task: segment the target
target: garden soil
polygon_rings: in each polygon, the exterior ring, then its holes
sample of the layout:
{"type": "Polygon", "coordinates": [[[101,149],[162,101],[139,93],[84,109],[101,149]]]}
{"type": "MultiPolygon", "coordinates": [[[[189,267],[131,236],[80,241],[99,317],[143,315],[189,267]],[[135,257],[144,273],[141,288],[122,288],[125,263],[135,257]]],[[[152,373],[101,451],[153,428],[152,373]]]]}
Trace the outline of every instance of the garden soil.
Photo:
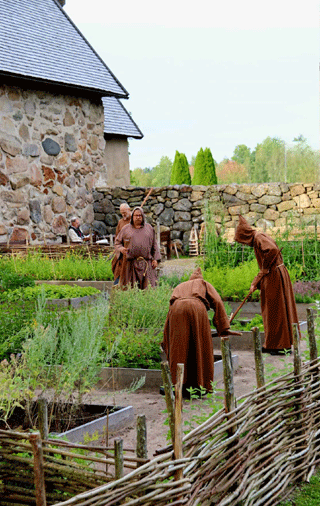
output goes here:
{"type": "MultiPolygon", "coordinates": [[[[156,451],[166,447],[169,443],[167,439],[168,427],[165,423],[167,418],[165,398],[156,390],[139,390],[135,392],[109,392],[96,390],[90,393],[87,400],[93,403],[108,405],[129,406],[134,407],[135,420],[130,427],[110,435],[108,446],[112,446],[114,439],[118,437],[122,438],[124,448],[136,449],[136,415],[145,415],[147,424],[147,440],[148,458],[152,459],[156,451]]],[[[232,350],[239,358],[238,368],[234,374],[234,382],[235,394],[237,398],[249,393],[256,388],[256,380],[253,351],[232,350]]],[[[191,401],[183,400],[183,415],[184,431],[198,425],[199,420],[195,420],[195,416],[200,417],[209,416],[219,403],[221,408],[223,400],[210,398],[206,396],[202,399],[198,399],[191,401]]],[[[289,365],[293,360],[293,354],[289,356],[272,356],[263,354],[266,381],[271,381],[273,373],[285,374],[289,365]]],[[[181,277],[184,272],[191,272],[196,266],[194,259],[179,259],[165,262],[161,270],[164,275],[177,274],[181,277]]],[[[223,395],[223,379],[217,382],[218,395],[223,395]]],[[[304,338],[301,343],[301,351],[306,350],[306,342],[304,338]]]]}

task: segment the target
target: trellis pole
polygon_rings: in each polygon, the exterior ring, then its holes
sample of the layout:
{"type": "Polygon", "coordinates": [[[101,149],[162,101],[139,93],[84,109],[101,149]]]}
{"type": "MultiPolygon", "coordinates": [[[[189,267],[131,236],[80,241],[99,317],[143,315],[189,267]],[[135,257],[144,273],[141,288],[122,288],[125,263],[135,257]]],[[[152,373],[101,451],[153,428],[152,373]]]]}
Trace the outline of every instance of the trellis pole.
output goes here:
{"type": "Polygon", "coordinates": [[[120,438],[116,438],[114,441],[114,448],[115,468],[115,478],[116,480],[122,478],[123,476],[123,440],[120,438]]]}
{"type": "MultiPolygon", "coordinates": [[[[177,379],[175,387],[175,404],[174,443],[174,455],[175,459],[179,460],[183,457],[182,440],[182,392],[184,373],[184,364],[177,363],[177,379]]],[[[183,469],[179,468],[175,474],[175,478],[178,482],[183,476],[183,469]]]]}
{"type": "Polygon", "coordinates": [[[168,420],[170,429],[172,444],[174,445],[175,424],[174,423],[174,401],[173,386],[170,372],[169,365],[167,361],[163,361],[161,364],[161,370],[163,383],[164,387],[166,404],[168,413],[168,420]]]}
{"type": "Polygon", "coordinates": [[[252,331],[254,346],[255,367],[257,387],[258,389],[264,386],[265,385],[264,370],[264,366],[262,356],[261,341],[259,328],[258,327],[254,327],[253,326],[252,331]]]}
{"type": "Polygon", "coordinates": [[[41,437],[39,432],[30,435],[29,438],[32,447],[34,459],[34,480],[35,486],[36,506],[46,506],[46,497],[45,486],[44,469],[43,454],[41,437]]]}
{"type": "MultiPolygon", "coordinates": [[[[147,437],[146,416],[144,415],[138,415],[137,420],[137,441],[136,454],[138,458],[147,459],[147,437]]],[[[137,467],[141,466],[143,464],[142,463],[138,461],[137,463],[137,467]]]]}
{"type": "MultiPolygon", "coordinates": [[[[233,372],[233,368],[229,337],[221,337],[221,347],[223,366],[224,387],[224,391],[225,409],[226,413],[230,413],[232,411],[236,408],[236,400],[234,391],[233,372]]],[[[235,425],[229,429],[229,436],[233,435],[236,431],[236,425],[235,425]]]]}

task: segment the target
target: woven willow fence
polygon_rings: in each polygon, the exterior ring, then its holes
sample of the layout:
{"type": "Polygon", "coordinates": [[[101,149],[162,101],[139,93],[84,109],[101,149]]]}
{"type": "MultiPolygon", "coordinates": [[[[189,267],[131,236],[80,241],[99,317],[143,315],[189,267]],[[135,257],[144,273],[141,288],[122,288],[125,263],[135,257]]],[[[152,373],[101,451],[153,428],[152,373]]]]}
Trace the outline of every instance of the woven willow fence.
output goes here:
{"type": "MultiPolygon", "coordinates": [[[[28,504],[64,506],[161,505],[177,505],[262,506],[275,505],[289,494],[294,484],[310,478],[320,461],[320,357],[317,359],[312,312],[308,311],[308,332],[310,344],[310,360],[302,365],[297,325],[294,326],[294,370],[265,385],[259,333],[257,327],[253,332],[254,337],[257,383],[259,388],[236,401],[233,390],[230,344],[228,339],[224,339],[221,347],[224,364],[225,396],[225,408],[188,434],[180,442],[181,426],[177,426],[177,416],[175,421],[173,446],[162,450],[156,458],[142,465],[120,479],[107,482],[100,470],[85,471],[68,455],[65,461],[58,461],[45,446],[43,450],[44,456],[41,460],[41,440],[36,440],[40,454],[33,449],[34,459],[26,462],[26,456],[13,460],[12,453],[31,451],[24,444],[15,441],[18,436],[1,432],[0,465],[2,485],[1,504],[19,505],[28,504]],[[19,478],[21,490],[17,487],[17,494],[25,493],[24,480],[30,485],[33,469],[37,470],[35,480],[38,497],[28,502],[8,500],[9,495],[14,496],[14,481],[19,478]],[[74,497],[55,503],[54,490],[58,488],[70,493],[74,488],[74,497]],[[83,476],[79,482],[79,468],[83,476]]],[[[180,397],[180,384],[176,390],[176,405],[180,397]]],[[[34,490],[30,490],[30,498],[36,495],[34,490]]]]}

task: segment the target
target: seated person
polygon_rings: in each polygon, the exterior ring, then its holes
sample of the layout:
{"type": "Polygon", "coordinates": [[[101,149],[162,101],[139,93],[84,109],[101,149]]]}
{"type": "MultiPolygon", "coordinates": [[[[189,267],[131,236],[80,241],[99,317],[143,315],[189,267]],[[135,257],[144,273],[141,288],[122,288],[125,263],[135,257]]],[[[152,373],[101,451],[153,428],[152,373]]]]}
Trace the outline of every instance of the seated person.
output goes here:
{"type": "Polygon", "coordinates": [[[80,228],[80,222],[79,218],[75,217],[74,216],[71,220],[71,224],[69,228],[69,237],[71,242],[74,243],[81,243],[90,239],[90,235],[84,235],[80,228]]]}

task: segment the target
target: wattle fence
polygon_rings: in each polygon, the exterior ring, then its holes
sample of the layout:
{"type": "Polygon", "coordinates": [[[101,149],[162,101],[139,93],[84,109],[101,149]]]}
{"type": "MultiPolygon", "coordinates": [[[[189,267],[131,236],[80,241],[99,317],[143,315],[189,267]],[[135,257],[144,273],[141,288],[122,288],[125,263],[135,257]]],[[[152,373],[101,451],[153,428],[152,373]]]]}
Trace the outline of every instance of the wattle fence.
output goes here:
{"type": "MultiPolygon", "coordinates": [[[[69,455],[65,456],[59,468],[53,468],[53,460],[57,466],[57,454],[53,459],[52,450],[48,450],[46,441],[42,452],[41,439],[37,438],[37,452],[34,443],[34,435],[0,431],[0,505],[39,505],[51,504],[55,506],[152,505],[173,505],[262,506],[275,505],[289,495],[294,484],[309,480],[320,460],[320,359],[317,354],[312,310],[308,310],[308,333],[310,349],[310,360],[302,364],[297,326],[294,326],[294,370],[264,385],[263,363],[258,328],[253,331],[258,389],[239,399],[234,398],[229,340],[225,338],[222,347],[225,387],[225,407],[184,437],[179,450],[179,427],[175,426],[173,446],[163,449],[156,458],[145,463],[137,463],[137,468],[119,479],[100,483],[104,479],[101,470],[86,471],[80,481],[75,478],[81,466],[69,455]],[[61,491],[60,503],[51,499],[46,490],[61,491]],[[28,488],[28,500],[21,500],[28,488]],[[36,486],[31,490],[32,475],[36,486]],[[30,474],[23,474],[26,464],[30,474]],[[15,494],[19,494],[20,499],[15,500],[15,494]],[[70,498],[63,497],[63,490],[70,498]],[[20,454],[28,451],[28,457],[20,454]]],[[[98,459],[101,465],[109,459],[105,456],[98,459]]]]}

